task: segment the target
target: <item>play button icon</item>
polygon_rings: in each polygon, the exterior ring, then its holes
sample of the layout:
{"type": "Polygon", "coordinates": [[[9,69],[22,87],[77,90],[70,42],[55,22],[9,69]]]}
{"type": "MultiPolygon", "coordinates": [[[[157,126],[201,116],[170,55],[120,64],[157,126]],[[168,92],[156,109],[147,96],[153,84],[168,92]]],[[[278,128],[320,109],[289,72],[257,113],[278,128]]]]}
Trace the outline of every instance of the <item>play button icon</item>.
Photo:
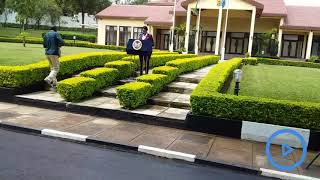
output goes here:
{"type": "Polygon", "coordinates": [[[295,149],[286,144],[282,144],[282,159],[283,159],[287,156],[291,154],[295,149]]]}

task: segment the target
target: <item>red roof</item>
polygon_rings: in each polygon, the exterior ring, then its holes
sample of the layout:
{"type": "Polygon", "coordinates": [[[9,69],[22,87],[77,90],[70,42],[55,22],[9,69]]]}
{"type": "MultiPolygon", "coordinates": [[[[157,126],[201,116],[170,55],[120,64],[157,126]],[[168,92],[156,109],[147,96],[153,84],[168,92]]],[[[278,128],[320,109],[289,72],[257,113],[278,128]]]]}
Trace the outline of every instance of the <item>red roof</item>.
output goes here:
{"type": "Polygon", "coordinates": [[[320,7],[300,6],[287,6],[287,17],[284,22],[284,24],[282,28],[288,29],[292,29],[311,30],[320,30],[320,20],[319,22],[320,16],[320,7]]]}
{"type": "Polygon", "coordinates": [[[98,18],[105,17],[122,18],[141,19],[145,20],[145,24],[166,24],[170,25],[172,22],[172,16],[169,12],[174,8],[171,6],[161,6],[141,5],[113,5],[109,7],[100,12],[96,15],[98,18]]]}
{"type": "Polygon", "coordinates": [[[285,17],[287,14],[286,6],[283,0],[255,0],[258,2],[264,5],[263,11],[262,12],[262,16],[267,17],[274,17],[272,16],[279,17],[285,17]]]}

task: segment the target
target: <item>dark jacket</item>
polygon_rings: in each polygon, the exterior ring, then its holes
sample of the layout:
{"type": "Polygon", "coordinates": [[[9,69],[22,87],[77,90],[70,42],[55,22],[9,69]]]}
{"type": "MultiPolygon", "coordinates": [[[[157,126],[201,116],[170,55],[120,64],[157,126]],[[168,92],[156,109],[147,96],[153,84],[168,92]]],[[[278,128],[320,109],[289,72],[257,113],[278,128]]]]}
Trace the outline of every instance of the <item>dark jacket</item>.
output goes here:
{"type": "Polygon", "coordinates": [[[43,42],[44,48],[46,48],[45,54],[48,55],[55,55],[60,56],[60,47],[64,45],[64,41],[61,37],[60,34],[54,31],[49,31],[51,32],[46,33],[43,38],[44,39],[43,42]]]}
{"type": "MultiPolygon", "coordinates": [[[[145,40],[150,40],[152,42],[152,46],[154,46],[154,42],[153,37],[151,34],[147,33],[147,36],[145,40]]],[[[139,34],[139,40],[143,40],[142,39],[143,34],[141,34],[143,33],[139,34]]]]}

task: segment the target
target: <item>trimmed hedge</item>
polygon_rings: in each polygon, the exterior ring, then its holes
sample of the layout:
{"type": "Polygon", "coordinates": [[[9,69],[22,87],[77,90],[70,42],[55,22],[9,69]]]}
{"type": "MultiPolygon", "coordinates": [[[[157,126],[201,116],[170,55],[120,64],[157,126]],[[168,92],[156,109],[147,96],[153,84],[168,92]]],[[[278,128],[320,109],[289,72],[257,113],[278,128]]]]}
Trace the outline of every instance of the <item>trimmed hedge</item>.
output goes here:
{"type": "Polygon", "coordinates": [[[143,82],[148,83],[152,85],[152,90],[151,90],[152,95],[153,95],[160,92],[164,87],[166,84],[170,82],[168,76],[161,74],[146,74],[148,75],[143,75],[137,78],[138,83],[139,82],[143,82]]]}
{"type": "MultiPolygon", "coordinates": [[[[156,67],[164,65],[168,62],[176,59],[187,58],[197,57],[195,56],[197,55],[189,54],[185,55],[175,54],[166,54],[164,55],[152,55],[149,64],[150,68],[156,67]]],[[[127,61],[134,62],[137,66],[138,69],[140,67],[140,63],[139,56],[129,56],[122,59],[123,61],[127,61]]]]}
{"type": "Polygon", "coordinates": [[[258,62],[257,58],[244,58],[243,61],[244,64],[247,65],[257,65],[258,63],[258,62]]]}
{"type": "Polygon", "coordinates": [[[167,66],[161,66],[159,67],[153,68],[152,73],[157,74],[163,74],[168,76],[169,81],[173,81],[178,75],[179,73],[179,69],[175,67],[167,66]]]}
{"type": "Polygon", "coordinates": [[[92,78],[96,80],[96,85],[98,89],[100,89],[106,87],[110,85],[115,81],[118,76],[119,71],[117,69],[109,68],[97,68],[95,69],[86,71],[81,73],[80,76],[85,77],[87,77],[92,78]]]}
{"type": "Polygon", "coordinates": [[[76,102],[86,97],[89,97],[93,95],[97,88],[96,85],[96,80],[92,78],[82,77],[73,77],[75,78],[71,78],[58,82],[57,87],[57,92],[65,99],[70,102],[76,102]]]}
{"type": "MultiPolygon", "coordinates": [[[[123,46],[107,45],[99,45],[94,43],[86,42],[81,41],[83,42],[76,41],[76,43],[73,42],[73,40],[65,40],[65,42],[64,46],[81,47],[90,48],[103,49],[116,50],[121,51],[125,51],[126,49],[127,48],[123,46]]],[[[23,42],[22,38],[17,37],[17,38],[0,37],[0,42],[20,43],[24,43],[23,42]]],[[[33,44],[43,44],[43,40],[44,39],[40,38],[27,37],[26,42],[26,43],[33,44]]]]}
{"type": "Polygon", "coordinates": [[[129,77],[132,76],[135,70],[136,66],[134,63],[127,61],[112,61],[114,62],[109,62],[105,64],[105,67],[112,68],[114,68],[118,70],[118,75],[117,79],[124,79],[129,77]]]}
{"type": "MultiPolygon", "coordinates": [[[[78,40],[83,41],[88,41],[94,43],[96,42],[97,36],[92,34],[85,34],[78,32],[80,33],[70,32],[59,32],[60,36],[61,34],[62,39],[69,40],[73,40],[73,36],[77,36],[76,37],[77,42],[78,40]]],[[[45,31],[43,34],[42,32],[42,38],[46,33],[45,31]]]]}
{"type": "Polygon", "coordinates": [[[179,59],[167,62],[166,65],[167,66],[177,67],[179,69],[179,73],[185,73],[190,72],[205,66],[218,63],[219,59],[219,57],[217,56],[203,56],[201,57],[197,57],[185,59],[179,59]]]}
{"type": "Polygon", "coordinates": [[[241,120],[265,123],[311,129],[320,129],[320,104],[318,103],[298,102],[254,97],[240,96],[235,96],[227,94],[223,94],[219,93],[228,77],[233,71],[235,69],[239,67],[242,61],[239,57],[225,62],[213,67],[206,77],[202,80],[193,92],[191,96],[191,104],[192,112],[196,114],[206,115],[226,119],[241,120]]]}
{"type": "Polygon", "coordinates": [[[152,87],[149,83],[139,82],[131,82],[133,83],[128,83],[124,85],[120,86],[117,87],[117,97],[119,100],[121,105],[126,108],[133,109],[145,104],[149,96],[150,97],[152,87]]]}
{"type": "Polygon", "coordinates": [[[284,60],[280,60],[265,58],[257,58],[258,62],[260,63],[272,65],[290,66],[304,67],[311,68],[320,68],[320,63],[307,62],[295,61],[284,60]]]}
{"type": "MultiPolygon", "coordinates": [[[[49,66],[47,60],[45,60],[40,62],[32,64],[21,66],[0,66],[0,87],[6,87],[13,88],[26,87],[43,81],[43,80],[49,73],[49,66]]],[[[59,76],[62,77],[70,76],[78,72],[95,67],[104,66],[105,63],[118,60],[126,56],[126,53],[116,52],[91,52],[89,53],[84,53],[76,55],[65,56],[60,59],[60,69],[59,76]]]]}
{"type": "MultiPolygon", "coordinates": [[[[178,68],[174,67],[166,66],[162,66],[164,67],[159,67],[152,70],[154,74],[146,75],[140,77],[136,80],[145,82],[151,85],[149,88],[148,92],[149,92],[148,96],[140,97],[146,99],[139,99],[137,100],[134,96],[138,93],[144,93],[141,91],[146,91],[147,87],[146,86],[144,90],[140,89],[132,90],[132,87],[128,87],[125,85],[119,87],[123,90],[121,92],[117,90],[117,94],[120,96],[125,96],[121,94],[126,92],[125,90],[132,92],[131,94],[126,93],[125,98],[119,99],[121,104],[125,107],[128,108],[135,108],[146,103],[148,98],[156,93],[160,92],[165,85],[170,82],[174,80],[178,74],[180,72],[187,71],[184,69],[183,71],[178,68]],[[136,106],[134,107],[130,105],[135,102],[133,101],[138,101],[136,106]],[[136,91],[138,92],[133,92],[131,91],[136,91]],[[129,102],[124,102],[126,101],[131,101],[129,102]]],[[[181,68],[190,67],[194,65],[193,69],[198,69],[209,64],[216,62],[218,62],[219,58],[220,57],[212,56],[208,56],[207,58],[203,57],[199,57],[197,60],[187,61],[187,65],[183,66],[178,66],[181,68]],[[203,62],[200,61],[205,61],[203,62]]],[[[179,62],[184,60],[182,58],[179,62]]],[[[196,59],[196,58],[190,58],[192,59],[196,59]]],[[[189,70],[189,68],[185,69],[189,70]]],[[[187,60],[189,59],[184,59],[187,60]]]]}

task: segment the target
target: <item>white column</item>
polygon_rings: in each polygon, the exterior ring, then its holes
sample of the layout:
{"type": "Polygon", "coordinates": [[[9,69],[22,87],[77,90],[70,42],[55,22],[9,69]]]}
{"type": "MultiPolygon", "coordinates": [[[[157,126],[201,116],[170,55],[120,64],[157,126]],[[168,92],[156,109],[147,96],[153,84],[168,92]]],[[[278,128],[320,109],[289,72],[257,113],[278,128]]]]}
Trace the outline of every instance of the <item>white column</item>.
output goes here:
{"type": "Polygon", "coordinates": [[[313,36],[313,31],[310,31],[308,37],[308,41],[306,53],[306,59],[310,59],[311,55],[312,48],[313,36]]]}
{"type": "Polygon", "coordinates": [[[101,22],[101,20],[98,20],[98,34],[97,43],[100,45],[105,45],[106,37],[106,25],[101,22]]]}
{"type": "Polygon", "coordinates": [[[251,23],[250,30],[249,42],[248,47],[248,51],[251,57],[252,49],[253,41],[255,26],[256,13],[256,9],[254,6],[254,9],[252,11],[251,23]]]}
{"type": "Polygon", "coordinates": [[[197,18],[196,27],[196,31],[195,44],[194,48],[195,48],[194,50],[196,55],[198,55],[199,51],[199,34],[200,28],[201,12],[201,8],[199,8],[199,13],[197,18]]]}
{"type": "Polygon", "coordinates": [[[191,8],[192,7],[188,6],[187,14],[186,25],[185,41],[185,46],[186,52],[188,52],[189,40],[190,29],[191,17],[191,8]]]}
{"type": "Polygon", "coordinates": [[[283,30],[281,29],[281,25],[282,26],[284,22],[284,18],[281,18],[279,27],[278,40],[278,52],[277,56],[280,57],[281,56],[282,44],[282,40],[283,30]]]}
{"type": "Polygon", "coordinates": [[[134,28],[135,27],[131,26],[131,39],[133,39],[134,33],[134,28]]]}
{"type": "Polygon", "coordinates": [[[173,16],[173,23],[171,29],[171,33],[170,48],[170,52],[173,52],[174,50],[174,35],[175,23],[176,9],[176,5],[177,1],[176,3],[177,0],[174,1],[173,16]]]}
{"type": "Polygon", "coordinates": [[[305,33],[304,35],[303,47],[302,54],[302,58],[304,58],[305,60],[306,50],[307,40],[307,36],[305,33]]]}
{"type": "Polygon", "coordinates": [[[120,27],[118,24],[117,29],[117,37],[116,46],[119,46],[120,34],[120,27]]]}
{"type": "Polygon", "coordinates": [[[222,15],[223,10],[221,5],[219,8],[218,21],[216,35],[215,50],[215,55],[219,55],[220,38],[221,31],[222,15]]]}

